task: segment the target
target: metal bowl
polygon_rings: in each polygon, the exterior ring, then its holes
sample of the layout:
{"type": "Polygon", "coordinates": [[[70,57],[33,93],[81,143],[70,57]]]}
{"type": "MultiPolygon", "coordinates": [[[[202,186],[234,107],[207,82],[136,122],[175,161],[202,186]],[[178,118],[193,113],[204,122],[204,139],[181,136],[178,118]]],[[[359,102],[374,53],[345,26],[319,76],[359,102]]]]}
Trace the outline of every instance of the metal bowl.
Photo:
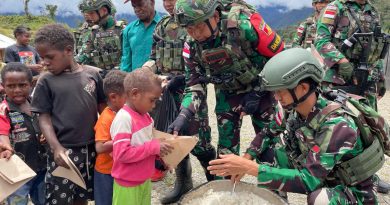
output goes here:
{"type": "MultiPolygon", "coordinates": [[[[185,205],[194,199],[202,198],[206,192],[210,189],[212,189],[217,192],[218,191],[232,191],[232,183],[228,180],[217,180],[205,183],[193,189],[186,194],[182,198],[179,202],[180,205],[185,205]]],[[[239,194],[239,192],[243,192],[252,193],[259,196],[265,200],[270,204],[277,205],[287,205],[288,203],[282,198],[273,192],[267,189],[257,187],[253,184],[248,183],[244,182],[238,182],[235,189],[235,193],[239,194]]]]}

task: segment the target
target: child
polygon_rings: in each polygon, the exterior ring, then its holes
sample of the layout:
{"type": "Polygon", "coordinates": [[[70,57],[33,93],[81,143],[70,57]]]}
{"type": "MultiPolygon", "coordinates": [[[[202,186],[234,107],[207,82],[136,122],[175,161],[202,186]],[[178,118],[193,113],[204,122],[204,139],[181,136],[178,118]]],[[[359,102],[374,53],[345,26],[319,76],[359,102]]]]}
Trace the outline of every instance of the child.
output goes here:
{"type": "Polygon", "coordinates": [[[138,69],[126,75],[124,85],[126,96],[126,103],[122,109],[118,112],[112,124],[110,132],[113,139],[113,156],[114,162],[112,170],[112,175],[114,178],[114,185],[113,204],[117,205],[128,204],[138,204],[146,205],[151,204],[151,177],[154,171],[154,161],[158,155],[163,156],[171,151],[172,147],[165,141],[152,138],[153,121],[148,112],[153,109],[162,92],[161,83],[157,76],[147,69],[138,69]]]}
{"type": "Polygon", "coordinates": [[[3,150],[0,154],[0,158],[5,158],[9,159],[14,152],[33,170],[37,173],[37,176],[25,184],[14,193],[7,198],[8,204],[27,204],[29,200],[29,194],[33,203],[39,205],[45,203],[44,177],[46,172],[45,149],[40,142],[41,132],[38,123],[37,115],[31,112],[29,96],[32,80],[32,74],[28,67],[21,63],[12,62],[7,64],[1,72],[1,76],[2,84],[5,90],[6,97],[0,105],[0,143],[9,147],[13,146],[13,151],[9,149],[3,150]]]}
{"type": "Polygon", "coordinates": [[[50,147],[52,152],[48,154],[47,166],[48,170],[46,177],[46,189],[47,193],[46,198],[48,204],[86,204],[88,199],[93,200],[93,179],[95,159],[96,155],[94,143],[94,125],[96,124],[98,111],[102,111],[105,106],[105,97],[103,91],[103,82],[98,72],[94,68],[87,66],[81,66],[76,63],[73,57],[74,45],[74,39],[72,34],[60,24],[51,24],[43,27],[36,32],[35,41],[36,48],[43,62],[49,72],[43,73],[38,81],[33,95],[32,108],[33,112],[39,113],[39,121],[41,129],[50,147]],[[68,167],[61,157],[66,151],[77,168],[78,168],[86,183],[87,190],[83,189],[67,179],[53,176],[51,173],[59,166],[68,167]]]}
{"type": "MultiPolygon", "coordinates": [[[[5,93],[4,89],[2,85],[1,74],[0,75],[0,102],[2,102],[4,98],[5,93]]],[[[6,64],[2,62],[0,62],[0,73],[1,71],[6,64]]]]}
{"type": "Polygon", "coordinates": [[[14,32],[14,36],[16,40],[16,44],[10,46],[6,48],[5,53],[5,63],[14,62],[20,62],[24,64],[29,68],[30,68],[34,76],[38,75],[44,67],[40,64],[40,58],[37,52],[33,47],[29,45],[31,36],[30,28],[23,26],[19,26],[15,28],[14,32]]]}
{"type": "Polygon", "coordinates": [[[101,114],[95,126],[95,131],[96,151],[98,154],[96,160],[94,179],[94,196],[96,205],[112,205],[113,183],[113,179],[111,175],[111,171],[113,162],[111,155],[112,149],[112,142],[110,132],[110,128],[113,120],[117,112],[122,108],[125,103],[126,98],[123,83],[127,73],[117,70],[113,70],[107,74],[103,82],[103,89],[108,101],[108,105],[101,114]]]}

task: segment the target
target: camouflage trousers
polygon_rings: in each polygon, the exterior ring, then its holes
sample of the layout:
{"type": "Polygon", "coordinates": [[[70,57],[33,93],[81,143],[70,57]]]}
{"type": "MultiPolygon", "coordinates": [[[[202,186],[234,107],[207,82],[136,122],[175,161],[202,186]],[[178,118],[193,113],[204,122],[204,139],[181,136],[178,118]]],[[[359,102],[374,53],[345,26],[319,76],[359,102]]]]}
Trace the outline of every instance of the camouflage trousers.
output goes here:
{"type": "MultiPolygon", "coordinates": [[[[240,117],[242,100],[246,93],[240,94],[230,93],[217,89],[215,90],[216,96],[216,103],[215,112],[217,116],[217,122],[219,135],[218,144],[218,154],[226,154],[233,153],[239,155],[240,147],[240,132],[242,121],[240,117]]],[[[273,113],[273,109],[274,99],[271,93],[267,93],[260,101],[260,105],[258,111],[252,115],[251,114],[252,124],[257,135],[271,120],[271,117],[273,113]]]]}
{"type": "Polygon", "coordinates": [[[364,205],[369,204],[378,204],[375,194],[371,186],[371,192],[365,191],[360,191],[353,187],[346,187],[342,185],[337,186],[332,188],[321,188],[314,191],[309,194],[307,198],[307,205],[321,205],[325,204],[330,205],[341,205],[360,204],[364,205]],[[362,201],[357,199],[356,194],[360,198],[367,199],[362,201]]]}
{"type": "MultiPolygon", "coordinates": [[[[194,118],[189,122],[190,126],[185,130],[183,134],[191,136],[197,136],[198,140],[197,144],[191,152],[196,157],[207,155],[215,150],[211,143],[211,129],[209,125],[208,111],[208,107],[206,102],[206,106],[202,106],[202,110],[195,114],[194,118]]],[[[180,110],[180,106],[183,97],[184,85],[183,88],[179,89],[172,94],[176,104],[178,110],[180,110]]]]}
{"type": "MultiPolygon", "coordinates": [[[[377,201],[373,187],[372,179],[368,179],[367,181],[361,183],[359,189],[355,187],[347,187],[343,185],[339,185],[334,187],[323,187],[316,190],[308,194],[307,199],[307,205],[339,205],[362,204],[377,204],[377,201]]],[[[290,163],[287,155],[283,147],[279,146],[275,146],[267,149],[262,153],[256,157],[257,164],[263,164],[274,167],[288,169],[294,169],[290,163]]],[[[278,182],[272,181],[269,183],[276,183],[278,182]]]]}

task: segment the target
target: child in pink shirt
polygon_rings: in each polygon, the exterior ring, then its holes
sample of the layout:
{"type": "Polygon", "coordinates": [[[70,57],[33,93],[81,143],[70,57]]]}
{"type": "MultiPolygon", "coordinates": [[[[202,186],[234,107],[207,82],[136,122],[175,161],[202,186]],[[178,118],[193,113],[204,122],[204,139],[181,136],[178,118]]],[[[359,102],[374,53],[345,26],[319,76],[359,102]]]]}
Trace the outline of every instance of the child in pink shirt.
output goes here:
{"type": "Polygon", "coordinates": [[[173,148],[167,142],[152,138],[153,121],[148,112],[152,110],[155,106],[155,102],[158,100],[162,93],[161,82],[156,75],[146,69],[139,69],[128,74],[125,79],[124,86],[126,94],[126,104],[117,114],[111,126],[110,132],[113,139],[113,162],[112,175],[114,179],[113,204],[139,204],[146,205],[151,204],[151,177],[154,171],[154,168],[156,156],[164,156],[170,152],[173,148]]]}

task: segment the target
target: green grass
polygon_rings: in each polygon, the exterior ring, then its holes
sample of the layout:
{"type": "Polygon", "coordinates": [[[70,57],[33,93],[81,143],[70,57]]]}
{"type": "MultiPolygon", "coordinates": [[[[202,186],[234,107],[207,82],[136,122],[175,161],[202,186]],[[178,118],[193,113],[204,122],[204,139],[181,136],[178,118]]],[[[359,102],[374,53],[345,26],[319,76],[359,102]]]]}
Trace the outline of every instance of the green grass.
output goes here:
{"type": "Polygon", "coordinates": [[[55,23],[55,21],[45,16],[34,16],[30,19],[23,15],[24,16],[16,15],[12,15],[8,16],[0,16],[0,33],[12,38],[13,38],[13,31],[16,27],[20,25],[24,25],[30,28],[33,32],[37,30],[43,26],[47,24],[55,23]]]}

